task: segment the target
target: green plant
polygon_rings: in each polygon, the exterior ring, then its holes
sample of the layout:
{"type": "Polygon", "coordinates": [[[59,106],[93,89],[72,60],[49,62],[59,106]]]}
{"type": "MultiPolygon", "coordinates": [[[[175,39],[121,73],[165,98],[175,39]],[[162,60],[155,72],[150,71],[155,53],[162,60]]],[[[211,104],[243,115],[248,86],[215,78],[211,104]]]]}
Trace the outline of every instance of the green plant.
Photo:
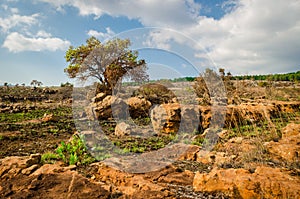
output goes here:
{"type": "Polygon", "coordinates": [[[91,156],[87,151],[87,149],[84,143],[80,137],[76,135],[75,137],[74,135],[69,143],[64,143],[66,142],[62,141],[60,146],[57,148],[56,152],[59,158],[67,164],[72,165],[80,163],[83,164],[87,164],[92,162],[96,160],[95,159],[91,157],[91,156]]]}
{"type": "Polygon", "coordinates": [[[45,152],[47,153],[42,154],[41,159],[41,163],[44,164],[49,163],[53,163],[57,160],[59,159],[58,155],[54,153],[50,152],[45,152]]]}

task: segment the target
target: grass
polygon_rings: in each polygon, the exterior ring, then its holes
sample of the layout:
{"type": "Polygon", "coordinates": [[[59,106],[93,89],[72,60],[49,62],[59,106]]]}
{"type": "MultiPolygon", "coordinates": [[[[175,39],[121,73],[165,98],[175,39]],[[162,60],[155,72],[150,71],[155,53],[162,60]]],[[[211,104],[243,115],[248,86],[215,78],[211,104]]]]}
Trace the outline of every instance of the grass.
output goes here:
{"type": "Polygon", "coordinates": [[[59,160],[59,158],[57,154],[50,152],[45,152],[47,153],[42,154],[41,159],[41,163],[44,164],[51,164],[55,163],[55,161],[59,160]]]}
{"type": "Polygon", "coordinates": [[[25,113],[26,112],[18,113],[0,113],[0,123],[14,123],[21,122],[29,120],[37,119],[41,119],[44,115],[45,114],[51,114],[51,112],[54,116],[63,117],[67,117],[72,115],[72,111],[71,107],[57,107],[59,108],[51,109],[45,109],[31,110],[25,113]]]}

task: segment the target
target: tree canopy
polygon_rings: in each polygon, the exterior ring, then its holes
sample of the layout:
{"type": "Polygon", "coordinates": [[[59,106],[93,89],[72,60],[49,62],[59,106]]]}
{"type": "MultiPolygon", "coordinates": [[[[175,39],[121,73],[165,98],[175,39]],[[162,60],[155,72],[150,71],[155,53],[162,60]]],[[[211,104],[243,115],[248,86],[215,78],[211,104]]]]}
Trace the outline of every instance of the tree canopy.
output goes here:
{"type": "Polygon", "coordinates": [[[99,81],[103,88],[107,91],[111,91],[120,79],[125,77],[130,78],[131,81],[136,81],[138,82],[148,80],[148,76],[146,72],[147,67],[145,60],[138,60],[138,51],[133,51],[129,49],[130,43],[130,39],[124,39],[124,40],[116,38],[105,43],[101,43],[97,38],[92,37],[87,40],[85,45],[77,47],[70,46],[66,52],[65,59],[69,64],[65,71],[70,78],[77,78],[84,81],[90,78],[95,78],[99,81]]]}

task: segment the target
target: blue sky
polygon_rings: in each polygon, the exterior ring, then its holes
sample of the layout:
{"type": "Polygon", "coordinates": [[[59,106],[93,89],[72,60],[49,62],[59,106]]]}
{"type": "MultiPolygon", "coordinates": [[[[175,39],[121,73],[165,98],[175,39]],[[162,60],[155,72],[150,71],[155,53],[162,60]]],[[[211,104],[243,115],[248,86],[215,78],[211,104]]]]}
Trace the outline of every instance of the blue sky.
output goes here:
{"type": "Polygon", "coordinates": [[[28,84],[34,79],[41,81],[46,85],[59,85],[63,82],[70,81],[63,71],[67,64],[64,59],[65,52],[70,45],[77,46],[82,44],[91,36],[95,36],[104,42],[108,39],[114,37],[128,38],[132,40],[132,48],[140,51],[140,57],[145,59],[148,64],[151,78],[171,78],[183,76],[196,76],[206,67],[222,67],[234,74],[258,74],[290,72],[300,70],[300,0],[163,0],[123,0],[85,0],[1,0],[0,8],[0,84],[7,82],[13,84],[28,84]]]}

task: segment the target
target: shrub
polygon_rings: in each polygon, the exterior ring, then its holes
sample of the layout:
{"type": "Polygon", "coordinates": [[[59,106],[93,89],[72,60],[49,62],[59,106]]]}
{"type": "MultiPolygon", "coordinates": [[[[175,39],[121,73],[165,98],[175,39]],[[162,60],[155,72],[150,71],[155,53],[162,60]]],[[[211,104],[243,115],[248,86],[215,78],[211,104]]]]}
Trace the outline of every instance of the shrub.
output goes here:
{"type": "Polygon", "coordinates": [[[166,87],[164,85],[156,83],[150,83],[142,86],[136,91],[134,92],[133,96],[141,96],[149,101],[153,104],[157,104],[168,103],[172,101],[172,99],[176,97],[175,94],[166,87]]]}
{"type": "Polygon", "coordinates": [[[71,140],[67,143],[63,141],[62,141],[60,146],[56,149],[55,153],[48,152],[42,155],[41,162],[42,163],[52,163],[57,160],[61,160],[67,164],[70,165],[74,165],[83,164],[83,165],[91,163],[95,161],[95,157],[94,159],[87,151],[87,149],[85,145],[80,136],[76,135],[74,135],[71,140]]]}

